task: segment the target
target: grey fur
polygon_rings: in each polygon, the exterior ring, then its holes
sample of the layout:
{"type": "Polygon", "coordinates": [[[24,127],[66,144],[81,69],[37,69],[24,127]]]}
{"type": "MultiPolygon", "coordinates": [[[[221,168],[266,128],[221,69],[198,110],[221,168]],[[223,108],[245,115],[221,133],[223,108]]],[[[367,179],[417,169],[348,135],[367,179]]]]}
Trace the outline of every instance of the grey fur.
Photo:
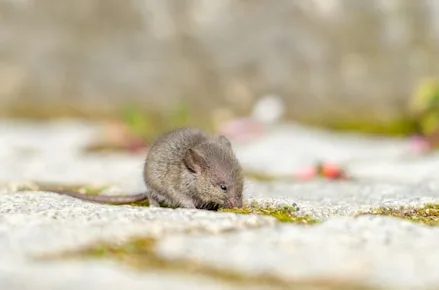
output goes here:
{"type": "Polygon", "coordinates": [[[242,207],[243,176],[241,167],[227,138],[223,136],[210,136],[196,128],[179,128],[161,136],[151,147],[145,163],[144,179],[148,189],[148,197],[151,205],[156,206],[162,201],[171,207],[198,208],[242,207]],[[221,189],[221,183],[227,187],[226,192],[221,189]]]}
{"type": "Polygon", "coordinates": [[[160,207],[161,204],[171,207],[210,209],[242,207],[243,178],[242,169],[234,153],[230,142],[225,136],[211,136],[195,128],[179,128],[164,134],[157,139],[151,146],[144,165],[144,179],[148,192],[130,196],[88,196],[80,193],[64,192],[57,192],[85,200],[103,203],[122,204],[137,202],[147,199],[152,207],[160,207]],[[222,190],[221,186],[226,186],[222,190]]]}

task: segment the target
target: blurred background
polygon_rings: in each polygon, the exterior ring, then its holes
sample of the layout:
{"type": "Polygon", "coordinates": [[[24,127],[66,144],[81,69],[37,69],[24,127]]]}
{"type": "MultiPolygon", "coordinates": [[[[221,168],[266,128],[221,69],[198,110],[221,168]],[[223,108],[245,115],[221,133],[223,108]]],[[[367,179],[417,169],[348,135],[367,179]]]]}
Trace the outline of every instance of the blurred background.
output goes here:
{"type": "Polygon", "coordinates": [[[43,119],[75,117],[124,123],[139,136],[150,139],[169,127],[194,124],[207,129],[218,130],[234,120],[252,118],[252,122],[267,123],[292,121],[326,128],[392,135],[431,134],[436,131],[439,99],[439,0],[387,0],[383,1],[317,0],[298,1],[288,0],[223,0],[219,1],[199,0],[0,0],[0,117],[43,119]]]}

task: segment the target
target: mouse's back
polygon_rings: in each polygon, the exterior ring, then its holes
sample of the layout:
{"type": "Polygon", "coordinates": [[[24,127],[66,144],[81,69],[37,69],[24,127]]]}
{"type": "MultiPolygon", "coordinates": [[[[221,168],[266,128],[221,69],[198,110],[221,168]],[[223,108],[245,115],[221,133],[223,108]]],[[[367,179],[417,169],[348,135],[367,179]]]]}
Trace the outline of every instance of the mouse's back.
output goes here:
{"type": "Polygon", "coordinates": [[[168,161],[172,163],[177,159],[181,160],[184,156],[187,150],[201,143],[206,141],[209,137],[205,133],[198,129],[194,128],[178,128],[162,135],[150,146],[149,152],[147,156],[146,161],[151,163],[162,162],[166,162],[168,161]]]}
{"type": "Polygon", "coordinates": [[[170,182],[175,182],[177,178],[181,178],[182,165],[183,165],[182,161],[188,149],[192,148],[208,140],[209,136],[197,128],[178,128],[166,133],[162,135],[151,145],[146,158],[144,168],[144,178],[147,185],[153,185],[157,183],[170,182]]]}

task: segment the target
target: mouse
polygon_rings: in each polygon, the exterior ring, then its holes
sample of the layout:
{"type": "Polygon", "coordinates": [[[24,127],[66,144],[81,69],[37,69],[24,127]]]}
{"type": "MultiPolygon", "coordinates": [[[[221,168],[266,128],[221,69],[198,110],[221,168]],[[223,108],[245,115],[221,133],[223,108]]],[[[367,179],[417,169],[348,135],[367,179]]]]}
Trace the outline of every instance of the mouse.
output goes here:
{"type": "Polygon", "coordinates": [[[111,204],[129,204],[148,200],[150,207],[162,207],[216,210],[220,208],[242,208],[243,200],[244,179],[242,168],[229,139],[223,135],[211,135],[196,127],[182,127],[163,133],[150,146],[143,166],[143,180],[147,188],[144,193],[122,196],[89,195],[76,192],[64,191],[53,191],[55,192],[88,201],[111,204]]]}

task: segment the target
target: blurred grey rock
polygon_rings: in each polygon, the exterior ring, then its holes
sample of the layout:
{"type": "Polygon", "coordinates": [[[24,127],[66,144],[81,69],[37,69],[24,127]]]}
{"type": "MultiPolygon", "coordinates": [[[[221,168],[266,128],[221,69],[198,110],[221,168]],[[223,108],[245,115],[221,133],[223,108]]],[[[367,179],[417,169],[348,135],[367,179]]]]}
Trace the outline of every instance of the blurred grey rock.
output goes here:
{"type": "Polygon", "coordinates": [[[250,97],[247,107],[267,91],[286,97],[286,111],[299,119],[327,121],[334,120],[388,121],[405,116],[405,103],[422,77],[438,75],[439,65],[436,53],[439,49],[438,3],[430,0],[406,1],[379,1],[355,2],[339,0],[298,1],[280,0],[275,2],[154,0],[138,1],[91,0],[87,1],[33,0],[1,0],[0,8],[0,113],[8,113],[10,108],[19,105],[29,108],[45,108],[67,103],[72,111],[79,109],[90,114],[117,108],[125,101],[137,100],[146,108],[159,108],[168,106],[180,98],[194,106],[216,108],[225,98],[240,99],[250,97]],[[410,42],[416,36],[417,43],[410,42]],[[239,86],[244,90],[233,90],[239,86]]]}

